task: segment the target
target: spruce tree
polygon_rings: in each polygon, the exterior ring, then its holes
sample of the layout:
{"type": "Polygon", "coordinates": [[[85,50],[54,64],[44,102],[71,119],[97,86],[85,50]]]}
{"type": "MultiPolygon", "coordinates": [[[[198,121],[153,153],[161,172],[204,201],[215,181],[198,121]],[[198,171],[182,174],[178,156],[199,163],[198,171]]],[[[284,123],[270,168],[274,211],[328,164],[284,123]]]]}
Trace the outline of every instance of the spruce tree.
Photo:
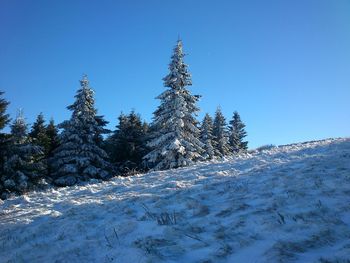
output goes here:
{"type": "Polygon", "coordinates": [[[90,88],[88,79],[85,74],[80,82],[81,87],[77,92],[75,96],[76,100],[73,104],[67,107],[72,113],[70,120],[64,121],[59,127],[63,129],[60,135],[60,144],[55,151],[51,163],[52,175],[54,183],[60,186],[72,185],[78,182],[88,180],[92,178],[103,179],[110,178],[108,157],[106,153],[98,144],[96,138],[104,132],[101,122],[96,121],[97,111],[95,108],[94,91],[90,88]]]}
{"type": "Polygon", "coordinates": [[[46,128],[46,136],[47,136],[49,140],[49,144],[47,150],[47,157],[50,158],[53,156],[53,153],[55,149],[59,146],[59,142],[58,129],[55,124],[53,118],[51,118],[46,128]]]}
{"type": "MultiPolygon", "coordinates": [[[[9,149],[8,147],[9,141],[9,135],[1,132],[6,126],[10,121],[9,114],[6,113],[7,108],[9,104],[10,103],[1,96],[5,93],[0,91],[0,178],[2,177],[1,176],[4,172],[4,159],[9,149]]],[[[0,180],[0,195],[4,190],[5,192],[4,187],[2,183],[2,180],[0,180]]]]}
{"type": "Polygon", "coordinates": [[[173,53],[169,67],[169,74],[163,78],[164,84],[167,89],[157,97],[161,102],[157,110],[155,111],[152,125],[154,130],[153,138],[148,144],[152,151],[143,158],[147,165],[157,170],[186,166],[201,158],[203,144],[199,141],[199,134],[198,123],[195,117],[199,109],[196,105],[200,97],[196,95],[192,95],[186,87],[192,85],[191,76],[183,59],[184,57],[182,41],[178,40],[173,53]]]}
{"type": "Polygon", "coordinates": [[[135,113],[133,110],[129,115],[124,115],[123,113],[118,117],[119,123],[116,127],[117,128],[112,135],[108,138],[109,150],[110,156],[113,163],[119,167],[119,171],[124,174],[128,173],[132,170],[141,170],[142,157],[147,153],[147,148],[145,138],[147,130],[147,124],[142,123],[140,115],[135,113]]]}
{"type": "Polygon", "coordinates": [[[104,116],[100,115],[98,116],[96,116],[95,119],[99,128],[96,133],[95,136],[95,141],[98,146],[102,148],[104,148],[104,140],[103,135],[106,134],[110,134],[111,132],[110,130],[105,128],[106,124],[107,126],[109,122],[104,119],[104,116]]]}
{"type": "Polygon", "coordinates": [[[113,131],[111,135],[107,138],[107,152],[109,156],[112,163],[119,168],[122,162],[126,161],[125,155],[126,157],[126,140],[123,140],[123,139],[127,125],[127,116],[122,112],[118,117],[118,123],[116,126],[116,130],[113,131]]]}
{"type": "MultiPolygon", "coordinates": [[[[9,102],[4,99],[5,98],[0,97],[0,174],[1,174],[3,166],[3,157],[4,157],[7,150],[8,144],[9,135],[4,133],[1,132],[10,121],[9,114],[6,113],[7,108],[9,104],[9,102]]],[[[1,96],[5,93],[0,91],[0,96],[1,96]]]]}
{"type": "Polygon", "coordinates": [[[40,160],[43,155],[42,147],[32,144],[27,132],[27,126],[23,116],[20,112],[11,127],[10,149],[5,158],[4,168],[4,172],[1,178],[4,187],[2,195],[2,198],[6,198],[9,192],[22,193],[34,188],[43,178],[45,169],[44,164],[40,160]]]}
{"type": "Polygon", "coordinates": [[[126,150],[125,142],[122,138],[124,135],[126,128],[127,124],[127,116],[122,112],[118,117],[118,123],[116,126],[116,128],[108,138],[107,138],[105,146],[106,151],[114,167],[119,169],[121,165],[121,163],[125,161],[125,148],[126,150]]]}
{"type": "Polygon", "coordinates": [[[47,163],[47,173],[49,176],[49,178],[51,178],[51,174],[53,170],[51,165],[50,164],[50,160],[52,160],[54,153],[54,152],[57,148],[59,145],[59,140],[58,129],[54,122],[53,118],[51,118],[46,128],[46,135],[49,141],[48,146],[46,150],[46,154],[45,156],[47,163]]]}
{"type": "Polygon", "coordinates": [[[129,142],[129,146],[128,149],[130,153],[130,161],[136,164],[137,168],[140,168],[142,161],[143,156],[145,156],[147,152],[147,147],[145,139],[147,131],[147,123],[143,122],[142,123],[141,117],[140,115],[135,113],[135,111],[131,111],[131,112],[128,117],[128,127],[126,131],[130,131],[128,132],[128,136],[127,138],[129,142]]]}
{"type": "Polygon", "coordinates": [[[41,112],[32,126],[31,131],[29,134],[30,138],[31,138],[33,143],[37,145],[41,146],[44,152],[45,156],[47,156],[49,150],[50,144],[50,140],[47,134],[47,128],[45,124],[45,121],[44,116],[41,112]]]}
{"type": "Polygon", "coordinates": [[[243,141],[246,136],[247,136],[247,132],[245,130],[245,125],[241,120],[240,116],[237,111],[235,111],[232,119],[230,122],[230,135],[229,139],[231,148],[234,153],[244,152],[247,151],[248,147],[248,143],[247,141],[243,141]]]}
{"type": "MultiPolygon", "coordinates": [[[[9,104],[9,102],[4,99],[5,98],[0,97],[0,131],[8,124],[10,120],[9,116],[10,115],[6,113],[7,108],[9,104]]],[[[0,96],[1,96],[5,93],[0,91],[0,96]]]]}
{"type": "Polygon", "coordinates": [[[219,156],[225,156],[229,154],[230,154],[229,138],[228,135],[226,120],[223,114],[222,113],[220,108],[219,107],[216,111],[214,121],[213,128],[213,132],[215,144],[217,150],[219,154],[219,156]]]}
{"type": "Polygon", "coordinates": [[[204,118],[200,129],[200,138],[204,146],[203,148],[205,152],[204,154],[204,158],[207,159],[213,159],[214,157],[219,155],[215,147],[215,143],[213,133],[213,121],[209,114],[207,113],[204,118]]]}

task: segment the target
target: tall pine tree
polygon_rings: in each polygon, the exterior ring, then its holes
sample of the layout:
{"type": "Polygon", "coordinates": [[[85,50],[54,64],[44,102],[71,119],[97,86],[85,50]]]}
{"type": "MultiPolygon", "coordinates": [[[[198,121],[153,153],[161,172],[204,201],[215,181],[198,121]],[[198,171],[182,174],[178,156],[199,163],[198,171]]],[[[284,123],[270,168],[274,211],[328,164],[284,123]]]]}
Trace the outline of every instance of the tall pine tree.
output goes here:
{"type": "Polygon", "coordinates": [[[217,150],[220,156],[225,156],[229,154],[230,154],[229,138],[228,136],[227,125],[226,120],[220,108],[217,108],[215,115],[213,127],[213,132],[215,144],[217,150]]]}
{"type": "Polygon", "coordinates": [[[240,116],[237,111],[235,111],[232,119],[230,122],[230,134],[229,139],[231,148],[233,152],[237,154],[238,153],[247,151],[248,147],[248,142],[243,139],[247,136],[247,132],[245,130],[245,125],[241,120],[240,116]]]}
{"type": "Polygon", "coordinates": [[[184,55],[182,41],[178,40],[173,52],[169,66],[169,74],[163,78],[164,82],[164,86],[168,88],[156,98],[162,102],[154,113],[154,117],[152,126],[155,132],[152,139],[148,145],[152,150],[144,158],[147,164],[157,170],[180,167],[189,165],[201,158],[202,150],[203,145],[199,139],[199,135],[198,122],[195,117],[199,109],[196,105],[200,96],[192,95],[186,87],[192,85],[191,76],[187,69],[187,65],[183,61],[184,55]]]}
{"type": "Polygon", "coordinates": [[[2,195],[2,198],[6,198],[9,192],[22,193],[34,188],[43,178],[45,167],[41,161],[43,154],[42,147],[32,144],[27,132],[27,126],[22,113],[19,113],[13,124],[11,126],[11,130],[10,149],[6,156],[4,167],[4,174],[0,177],[4,187],[2,195]]]}
{"type": "Polygon", "coordinates": [[[97,111],[95,108],[94,91],[90,88],[88,79],[85,74],[80,82],[81,88],[77,91],[75,103],[67,107],[72,113],[70,120],[65,121],[59,126],[64,129],[60,135],[60,145],[55,151],[51,162],[52,176],[55,184],[62,186],[71,185],[81,181],[85,181],[92,178],[103,179],[110,178],[108,157],[106,153],[98,144],[97,140],[98,136],[104,133],[103,122],[96,119],[97,111]]]}
{"type": "Polygon", "coordinates": [[[219,155],[215,147],[216,145],[214,140],[213,131],[213,121],[209,114],[207,113],[204,118],[200,129],[200,138],[204,146],[203,148],[205,152],[204,154],[204,158],[207,159],[213,159],[214,157],[219,155]]]}

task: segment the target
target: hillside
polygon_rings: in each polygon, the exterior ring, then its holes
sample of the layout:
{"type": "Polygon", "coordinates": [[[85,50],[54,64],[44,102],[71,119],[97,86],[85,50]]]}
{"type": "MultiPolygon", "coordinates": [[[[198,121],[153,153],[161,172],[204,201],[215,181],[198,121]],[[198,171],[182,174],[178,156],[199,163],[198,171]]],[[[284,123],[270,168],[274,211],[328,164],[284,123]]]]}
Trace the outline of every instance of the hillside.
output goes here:
{"type": "Polygon", "coordinates": [[[125,178],[116,178],[108,182],[87,184],[79,186],[55,189],[34,193],[0,202],[0,262],[204,262],[350,262],[350,139],[331,139],[320,141],[289,145],[216,163],[203,163],[187,168],[156,172],[125,178]]]}

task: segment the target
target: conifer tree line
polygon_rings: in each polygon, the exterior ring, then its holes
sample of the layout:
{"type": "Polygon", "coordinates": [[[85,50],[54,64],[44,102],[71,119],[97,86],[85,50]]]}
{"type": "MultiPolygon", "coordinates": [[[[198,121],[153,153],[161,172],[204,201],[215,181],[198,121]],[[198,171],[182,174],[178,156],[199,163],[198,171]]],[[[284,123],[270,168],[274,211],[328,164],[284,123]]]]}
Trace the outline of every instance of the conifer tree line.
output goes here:
{"type": "Polygon", "coordinates": [[[199,111],[197,104],[201,96],[191,94],[189,88],[192,84],[191,75],[184,61],[185,56],[182,41],[178,40],[174,48],[169,65],[169,73],[163,78],[164,90],[157,98],[160,102],[158,108],[154,111],[151,123],[146,123],[134,109],[128,114],[121,113],[118,118],[118,124],[113,131],[106,129],[107,122],[103,116],[98,114],[95,104],[94,92],[85,74],[80,81],[80,87],[77,91],[73,103],[66,108],[72,113],[70,119],[56,125],[52,117],[47,124],[43,113],[39,114],[30,129],[21,110],[12,122],[6,111],[9,103],[4,97],[4,93],[0,91],[0,197],[5,200],[11,193],[20,194],[50,185],[61,186],[69,186],[92,179],[106,180],[116,175],[129,175],[150,170],[163,170],[191,165],[196,162],[215,159],[240,154],[246,152],[248,148],[248,142],[244,140],[247,135],[244,124],[236,110],[231,120],[227,122],[219,106],[213,117],[206,113],[201,123],[196,119],[199,111]],[[10,124],[11,133],[4,133],[3,129],[10,124]]]}

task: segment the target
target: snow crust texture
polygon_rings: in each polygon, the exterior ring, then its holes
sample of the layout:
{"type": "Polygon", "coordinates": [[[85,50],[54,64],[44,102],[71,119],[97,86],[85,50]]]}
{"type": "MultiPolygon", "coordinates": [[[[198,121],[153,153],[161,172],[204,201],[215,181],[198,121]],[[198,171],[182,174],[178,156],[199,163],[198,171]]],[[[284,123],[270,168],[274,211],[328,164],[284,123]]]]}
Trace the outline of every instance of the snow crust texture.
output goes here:
{"type": "Polygon", "coordinates": [[[350,139],[330,139],[326,140],[277,147],[269,150],[244,155],[221,162],[200,163],[191,167],[113,179],[107,182],[99,182],[32,193],[0,202],[0,262],[203,262],[350,262],[350,139]]]}

